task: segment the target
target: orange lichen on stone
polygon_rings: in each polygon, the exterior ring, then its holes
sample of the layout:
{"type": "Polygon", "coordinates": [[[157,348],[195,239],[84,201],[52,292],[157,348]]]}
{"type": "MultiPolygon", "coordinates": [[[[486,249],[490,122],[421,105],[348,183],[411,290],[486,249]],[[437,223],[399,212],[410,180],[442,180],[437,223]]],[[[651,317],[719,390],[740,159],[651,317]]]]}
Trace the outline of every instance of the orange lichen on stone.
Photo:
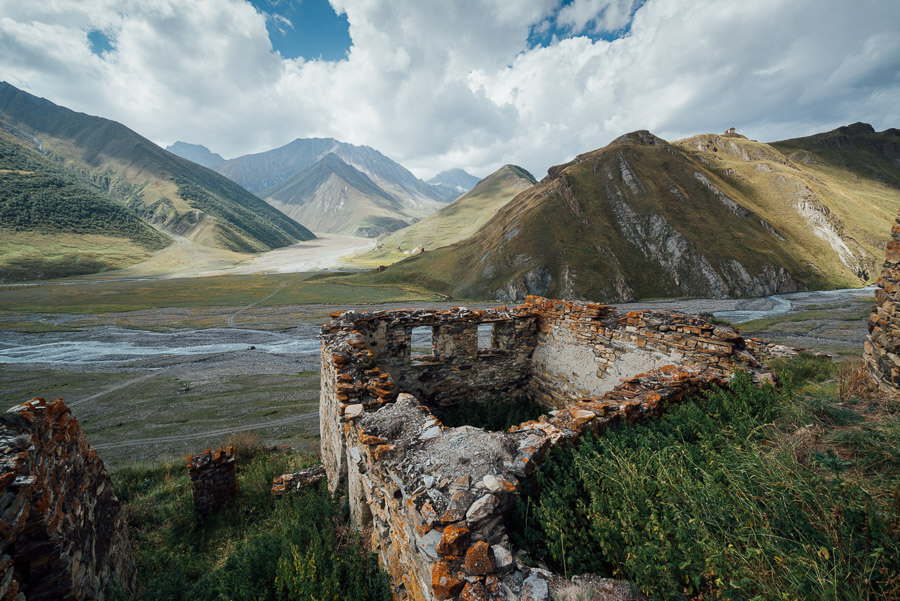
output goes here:
{"type": "Polygon", "coordinates": [[[464,565],[467,574],[475,576],[483,576],[494,572],[494,565],[493,554],[490,547],[486,541],[478,541],[469,547],[466,552],[464,565]]]}
{"type": "Polygon", "coordinates": [[[447,599],[455,595],[460,592],[465,584],[462,574],[452,568],[451,564],[445,560],[441,560],[434,564],[432,571],[432,591],[436,599],[447,599]]]}
{"type": "Polygon", "coordinates": [[[437,547],[437,553],[446,557],[461,557],[468,544],[470,535],[470,530],[463,526],[452,524],[444,528],[440,541],[437,547]]]}

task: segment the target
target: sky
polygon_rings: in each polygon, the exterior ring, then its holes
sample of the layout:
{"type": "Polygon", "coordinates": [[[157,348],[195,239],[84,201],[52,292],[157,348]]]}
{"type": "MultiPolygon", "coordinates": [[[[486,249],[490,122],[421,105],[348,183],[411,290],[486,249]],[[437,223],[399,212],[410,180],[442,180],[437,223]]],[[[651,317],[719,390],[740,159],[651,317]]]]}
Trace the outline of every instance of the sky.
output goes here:
{"type": "Polygon", "coordinates": [[[374,147],[424,178],[456,166],[482,178],[506,163],[519,164],[541,178],[549,167],[599,147],[632,130],[647,129],[668,140],[733,128],[753,139],[770,141],[812,134],[857,121],[869,122],[878,130],[900,126],[900,3],[895,0],[59,0],[0,0],[0,79],[69,108],[119,121],[164,147],[179,140],[203,145],[228,158],[281,146],[298,137],[327,137],[374,147]]]}

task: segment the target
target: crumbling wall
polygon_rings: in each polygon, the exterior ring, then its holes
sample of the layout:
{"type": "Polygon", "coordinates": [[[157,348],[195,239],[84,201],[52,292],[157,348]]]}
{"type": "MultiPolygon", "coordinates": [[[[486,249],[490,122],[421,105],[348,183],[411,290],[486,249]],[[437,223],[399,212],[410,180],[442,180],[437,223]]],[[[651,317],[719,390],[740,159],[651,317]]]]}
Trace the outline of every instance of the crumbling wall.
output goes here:
{"type": "Polygon", "coordinates": [[[618,314],[613,307],[599,304],[571,302],[530,297],[526,303],[540,315],[537,340],[530,366],[528,386],[531,397],[548,407],[565,405],[574,398],[595,396],[610,391],[622,380],[666,365],[700,363],[727,368],[731,365],[731,356],[743,347],[743,340],[730,328],[718,328],[698,318],[679,313],[643,311],[618,314]]]}
{"type": "Polygon", "coordinates": [[[137,574],[125,525],[111,482],[100,458],[88,444],[77,421],[60,399],[51,402],[36,399],[11,409],[0,418],[0,532],[0,599],[17,601],[106,599],[109,587],[116,586],[128,593],[136,592],[137,574]]]}
{"type": "Polygon", "coordinates": [[[232,445],[212,451],[206,448],[203,453],[185,458],[188,467],[195,512],[201,515],[210,515],[226,504],[239,493],[239,486],[237,476],[235,449],[232,445]]]}
{"type": "Polygon", "coordinates": [[[465,401],[496,401],[511,400],[522,395],[528,371],[530,357],[535,345],[536,317],[527,310],[507,311],[504,307],[485,311],[457,308],[447,311],[416,310],[378,312],[360,318],[355,322],[376,364],[390,375],[397,389],[427,399],[434,405],[445,406],[465,401]],[[432,328],[432,355],[412,357],[411,352],[411,330],[416,327],[432,328]],[[479,349],[478,324],[489,324],[493,329],[490,344],[479,349]]]}
{"type": "Polygon", "coordinates": [[[876,304],[869,320],[869,334],[864,346],[864,362],[872,380],[887,391],[896,392],[900,389],[900,309],[900,245],[900,216],[892,229],[892,236],[887,245],[882,273],[878,280],[875,295],[876,304]]]}
{"type": "Polygon", "coordinates": [[[770,375],[746,352],[743,339],[730,328],[717,328],[699,319],[667,312],[634,312],[622,315],[610,307],[529,297],[525,304],[509,309],[429,311],[421,310],[334,314],[322,331],[322,393],[320,405],[323,461],[332,490],[346,490],[353,518],[391,576],[398,599],[546,599],[548,588],[542,572],[519,562],[504,526],[504,514],[547,449],[622,420],[634,421],[656,416],[667,406],[712,385],[726,383],[738,361],[764,378],[770,375]],[[464,398],[495,402],[530,394],[554,411],[500,433],[471,426],[446,428],[431,410],[464,398]],[[423,358],[409,355],[409,331],[420,324],[434,327],[434,356],[423,358]],[[477,325],[486,322],[500,324],[490,349],[477,349],[477,325]],[[579,349],[575,355],[564,354],[573,347],[579,349]]]}

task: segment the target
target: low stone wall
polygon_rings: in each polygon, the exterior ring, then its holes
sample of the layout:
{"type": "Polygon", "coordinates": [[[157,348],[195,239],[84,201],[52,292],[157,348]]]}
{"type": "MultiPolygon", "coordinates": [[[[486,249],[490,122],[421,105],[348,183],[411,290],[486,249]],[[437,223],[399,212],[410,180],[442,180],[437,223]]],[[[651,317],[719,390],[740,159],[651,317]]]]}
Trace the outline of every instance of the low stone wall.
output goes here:
{"type": "Polygon", "coordinates": [[[322,329],[322,381],[320,407],[323,461],[332,491],[347,488],[352,518],[391,575],[397,599],[547,599],[546,575],[518,561],[504,524],[504,514],[546,450],[621,420],[635,421],[657,416],[666,406],[713,385],[726,383],[738,362],[764,380],[772,375],[754,359],[733,329],[715,327],[699,319],[669,312],[616,313],[613,307],[530,298],[525,304],[510,309],[429,311],[415,310],[337,314],[322,329]],[[437,419],[431,409],[462,401],[503,402],[531,394],[549,409],[547,414],[499,433],[472,426],[448,428],[437,419]],[[411,327],[433,326],[433,357],[412,357],[409,352],[411,327]],[[491,348],[477,349],[477,328],[480,323],[494,323],[491,348]]]}
{"type": "Polygon", "coordinates": [[[186,462],[189,472],[194,510],[201,515],[207,515],[215,512],[239,493],[239,487],[237,477],[235,449],[232,445],[212,451],[208,449],[198,455],[186,457],[186,462]]]}
{"type": "Polygon", "coordinates": [[[900,230],[900,216],[892,229],[891,240],[887,243],[885,261],[875,294],[876,303],[869,321],[869,334],[864,346],[864,361],[872,380],[885,390],[896,394],[900,389],[900,306],[900,230]]]}
{"type": "Polygon", "coordinates": [[[137,589],[137,574],[125,525],[111,482],[100,458],[88,444],[77,421],[61,400],[46,402],[41,398],[12,408],[0,418],[0,556],[0,599],[17,601],[106,599],[109,586],[117,586],[129,594],[137,589]]]}

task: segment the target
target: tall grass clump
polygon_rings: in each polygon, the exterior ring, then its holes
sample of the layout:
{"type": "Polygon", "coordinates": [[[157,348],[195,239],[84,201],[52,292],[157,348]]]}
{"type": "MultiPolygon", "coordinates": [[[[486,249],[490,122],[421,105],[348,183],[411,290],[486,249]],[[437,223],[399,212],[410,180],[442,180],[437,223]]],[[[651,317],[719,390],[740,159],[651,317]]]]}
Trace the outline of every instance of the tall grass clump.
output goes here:
{"type": "Polygon", "coordinates": [[[653,598],[747,600],[789,599],[870,600],[900,599],[900,458],[895,451],[900,445],[896,415],[874,424],[865,413],[839,407],[825,384],[835,370],[827,360],[805,356],[783,365],[784,388],[755,387],[746,373],[738,373],[728,390],[719,389],[675,408],[656,421],[635,425],[620,425],[550,454],[538,471],[534,489],[520,499],[511,524],[518,540],[533,556],[570,575],[588,572],[628,579],[653,598]],[[818,432],[803,444],[796,443],[809,432],[818,432]],[[798,391],[817,390],[818,399],[798,391]],[[861,421],[875,434],[865,437],[861,421]]]}
{"type": "Polygon", "coordinates": [[[267,453],[256,448],[249,458],[238,457],[238,475],[241,492],[237,498],[214,515],[204,518],[194,514],[186,467],[181,462],[150,468],[128,468],[112,473],[115,487],[124,509],[137,559],[141,589],[134,601],[200,601],[389,600],[387,575],[379,571],[374,555],[365,550],[359,537],[345,525],[345,511],[333,501],[324,487],[312,488],[301,494],[275,498],[268,491],[274,476],[308,465],[312,458],[286,453],[267,453]]]}

